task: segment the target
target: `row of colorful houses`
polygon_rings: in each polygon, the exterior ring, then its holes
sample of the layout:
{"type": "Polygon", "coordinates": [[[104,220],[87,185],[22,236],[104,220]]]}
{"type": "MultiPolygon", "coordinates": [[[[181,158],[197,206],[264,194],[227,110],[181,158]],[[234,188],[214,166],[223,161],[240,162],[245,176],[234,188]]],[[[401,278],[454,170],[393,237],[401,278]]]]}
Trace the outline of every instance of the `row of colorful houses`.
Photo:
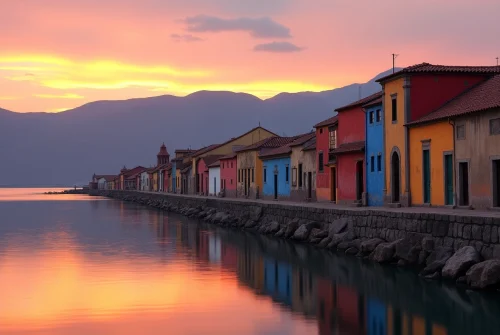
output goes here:
{"type": "Polygon", "coordinates": [[[199,195],[297,201],[324,201],[351,206],[443,206],[488,209],[500,207],[500,66],[446,66],[423,63],[408,67],[377,80],[381,86],[381,91],[335,110],[336,115],[315,125],[315,131],[291,137],[281,137],[260,126],[220,144],[213,144],[197,150],[175,150],[175,157],[171,161],[165,146],[161,147],[155,167],[124,169],[116,176],[93,176],[98,188],[129,189],[199,195]]]}

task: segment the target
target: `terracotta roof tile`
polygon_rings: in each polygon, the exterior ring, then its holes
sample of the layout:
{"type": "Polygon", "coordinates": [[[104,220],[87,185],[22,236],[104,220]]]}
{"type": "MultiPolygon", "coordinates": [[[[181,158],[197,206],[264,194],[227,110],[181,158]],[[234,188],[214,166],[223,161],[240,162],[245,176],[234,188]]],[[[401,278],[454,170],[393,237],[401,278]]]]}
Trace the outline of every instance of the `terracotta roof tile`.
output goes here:
{"type": "Polygon", "coordinates": [[[221,157],[220,160],[222,160],[233,159],[237,157],[237,153],[236,152],[232,152],[234,153],[221,157]]]}
{"type": "Polygon", "coordinates": [[[302,145],[308,141],[315,137],[315,133],[313,131],[312,133],[302,134],[294,137],[294,140],[282,146],[275,148],[264,148],[262,152],[260,153],[259,157],[263,158],[267,158],[275,156],[290,154],[293,146],[297,146],[302,145]]]}
{"type": "Polygon", "coordinates": [[[221,146],[223,144],[213,144],[208,146],[207,146],[200,149],[195,152],[190,156],[195,157],[196,157],[203,154],[215,149],[221,146]]]}
{"type": "Polygon", "coordinates": [[[380,97],[367,103],[362,106],[364,108],[373,107],[371,106],[381,105],[382,103],[382,96],[380,96],[380,97]]]}
{"type": "Polygon", "coordinates": [[[397,77],[403,74],[435,73],[459,73],[482,74],[491,74],[500,73],[500,66],[457,66],[441,65],[437,65],[426,63],[422,63],[407,67],[399,71],[394,73],[378,79],[377,82],[383,82],[395,77],[397,77]]]}
{"type": "Polygon", "coordinates": [[[220,160],[218,160],[214,162],[207,166],[207,167],[211,168],[212,167],[219,167],[221,165],[220,160]]]}
{"type": "Polygon", "coordinates": [[[98,180],[103,178],[108,182],[113,180],[119,176],[115,175],[95,175],[95,178],[98,180]]]}
{"type": "Polygon", "coordinates": [[[382,91],[376,93],[359,100],[356,101],[349,104],[336,109],[337,113],[338,112],[356,107],[364,105],[382,97],[382,91]]]}
{"type": "Polygon", "coordinates": [[[202,158],[201,159],[205,161],[206,166],[208,166],[218,161],[222,157],[224,157],[224,155],[208,155],[210,156],[206,156],[202,158]]]}
{"type": "Polygon", "coordinates": [[[313,139],[310,143],[305,143],[307,144],[303,147],[302,151],[316,150],[316,139],[313,139]]]}
{"type": "Polygon", "coordinates": [[[132,169],[127,170],[123,173],[124,177],[128,177],[129,176],[145,170],[147,169],[141,166],[139,166],[132,169]]]}
{"type": "Polygon", "coordinates": [[[357,142],[353,142],[341,144],[340,146],[334,149],[330,150],[330,153],[335,154],[349,153],[350,152],[364,151],[365,147],[365,142],[363,141],[359,141],[357,142]]]}
{"type": "Polygon", "coordinates": [[[324,127],[327,126],[335,124],[338,122],[338,115],[336,115],[315,125],[314,128],[324,127]]]}
{"type": "Polygon", "coordinates": [[[241,152],[256,150],[266,149],[271,148],[278,148],[291,142],[297,138],[297,136],[291,137],[282,137],[274,136],[257,142],[248,146],[244,147],[237,151],[238,153],[241,152]]]}
{"type": "Polygon", "coordinates": [[[420,124],[422,123],[441,120],[456,117],[467,114],[486,110],[494,108],[500,108],[500,74],[493,77],[473,87],[450,101],[433,112],[415,121],[408,123],[408,125],[420,124]]]}

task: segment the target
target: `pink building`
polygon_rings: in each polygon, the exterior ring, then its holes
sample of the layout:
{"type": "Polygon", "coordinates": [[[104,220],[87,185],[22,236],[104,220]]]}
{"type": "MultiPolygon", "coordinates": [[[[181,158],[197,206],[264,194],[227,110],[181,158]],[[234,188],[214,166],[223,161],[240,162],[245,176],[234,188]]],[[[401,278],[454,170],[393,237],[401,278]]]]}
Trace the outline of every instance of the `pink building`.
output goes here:
{"type": "Polygon", "coordinates": [[[209,170],[208,166],[214,163],[220,159],[224,155],[207,155],[209,156],[202,157],[198,160],[197,165],[197,169],[196,173],[198,177],[199,188],[199,193],[202,195],[209,195],[209,170]]]}
{"type": "Polygon", "coordinates": [[[220,176],[222,185],[222,189],[224,189],[225,195],[227,197],[237,197],[237,156],[235,152],[233,154],[220,158],[220,176]]]}

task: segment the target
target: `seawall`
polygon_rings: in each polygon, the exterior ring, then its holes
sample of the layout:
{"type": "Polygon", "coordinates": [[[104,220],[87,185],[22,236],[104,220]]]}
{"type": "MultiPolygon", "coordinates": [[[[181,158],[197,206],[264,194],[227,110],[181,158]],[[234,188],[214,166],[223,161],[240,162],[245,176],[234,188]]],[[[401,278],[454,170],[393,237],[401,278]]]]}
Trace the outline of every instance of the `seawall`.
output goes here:
{"type": "Polygon", "coordinates": [[[401,266],[412,266],[422,268],[421,275],[430,278],[444,277],[476,288],[496,288],[500,283],[500,218],[473,212],[465,214],[442,214],[425,212],[417,209],[414,213],[406,209],[388,209],[340,208],[310,204],[296,204],[194,196],[132,191],[98,191],[93,194],[127,201],[131,201],[196,218],[211,223],[289,239],[302,243],[310,243],[318,247],[366,258],[379,263],[396,263],[401,266]]]}

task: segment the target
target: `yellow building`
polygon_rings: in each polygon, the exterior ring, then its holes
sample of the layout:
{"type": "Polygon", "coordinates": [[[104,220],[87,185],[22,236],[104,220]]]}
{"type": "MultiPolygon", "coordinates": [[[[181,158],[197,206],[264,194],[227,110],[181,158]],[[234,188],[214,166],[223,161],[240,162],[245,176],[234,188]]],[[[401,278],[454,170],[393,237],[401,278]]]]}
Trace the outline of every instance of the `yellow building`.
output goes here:
{"type": "Polygon", "coordinates": [[[384,178],[384,202],[393,206],[428,205],[454,205],[453,180],[453,128],[448,122],[449,117],[433,118],[432,125],[428,116],[435,113],[447,103],[475,85],[485,80],[498,71],[498,67],[488,66],[451,66],[423,63],[408,67],[377,80],[382,85],[383,91],[385,169],[384,178]]]}
{"type": "Polygon", "coordinates": [[[440,206],[449,205],[453,205],[453,126],[447,121],[432,123],[414,123],[410,125],[409,130],[410,174],[411,194],[412,205],[435,205],[440,206]]]}
{"type": "Polygon", "coordinates": [[[211,155],[227,155],[232,154],[236,150],[243,147],[254,144],[260,141],[277,135],[266,129],[260,126],[259,126],[237,137],[229,140],[221,144],[210,145],[195,152],[191,155],[192,160],[191,162],[192,166],[191,171],[191,181],[189,181],[189,194],[197,194],[200,187],[200,182],[197,176],[202,172],[197,169],[200,158],[211,155]]]}

